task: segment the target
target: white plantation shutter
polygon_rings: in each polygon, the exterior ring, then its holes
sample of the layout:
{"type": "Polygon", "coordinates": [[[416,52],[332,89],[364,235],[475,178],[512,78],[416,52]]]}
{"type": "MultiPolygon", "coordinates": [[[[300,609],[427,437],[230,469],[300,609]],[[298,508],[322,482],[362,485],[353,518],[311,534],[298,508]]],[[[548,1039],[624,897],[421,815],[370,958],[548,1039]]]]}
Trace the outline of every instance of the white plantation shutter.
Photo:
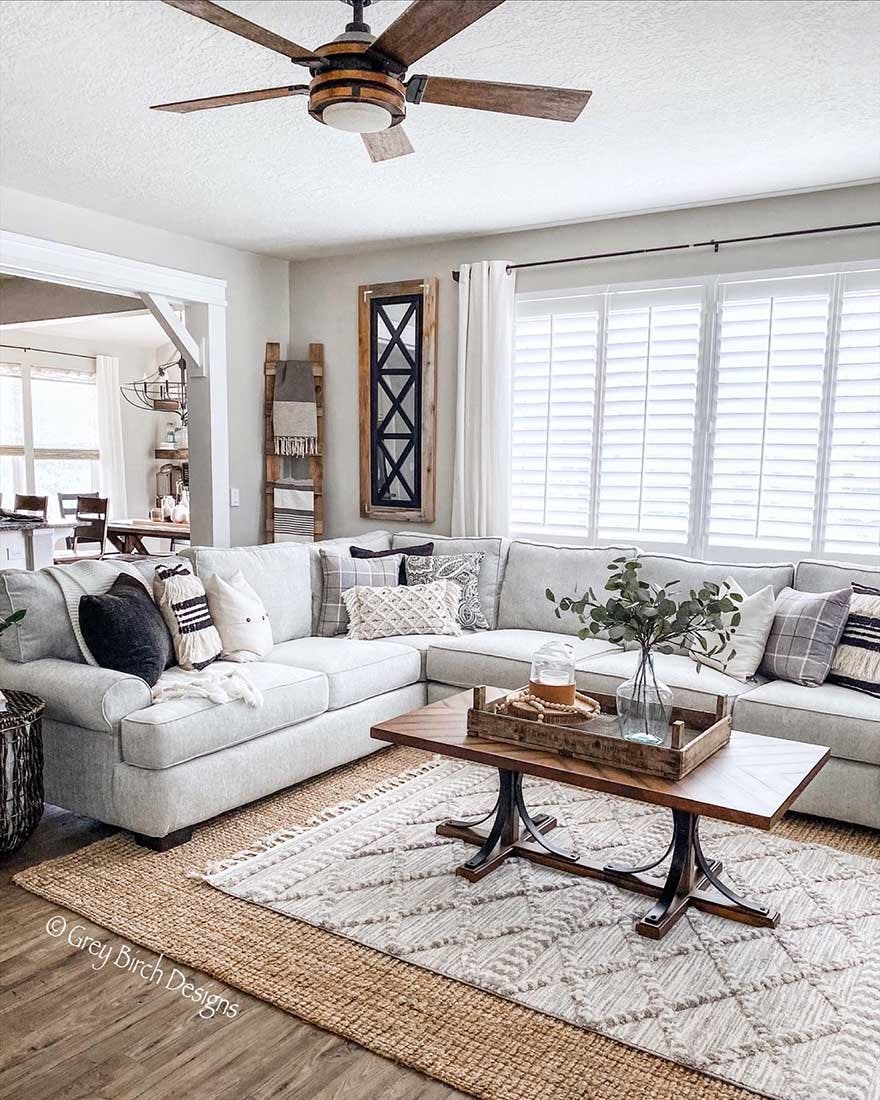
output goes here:
{"type": "Polygon", "coordinates": [[[597,348],[601,303],[598,295],[569,299],[518,301],[513,375],[512,432],[512,529],[523,533],[544,531],[582,535],[587,532],[590,521],[593,442],[597,365],[597,348]]]}
{"type": "Polygon", "coordinates": [[[819,467],[821,421],[832,279],[828,276],[721,284],[719,291],[714,433],[709,501],[708,542],[710,546],[783,548],[808,552],[812,549],[819,467]]]}
{"type": "Polygon", "coordinates": [[[742,561],[766,551],[769,559],[811,555],[880,562],[880,264],[789,275],[710,277],[691,284],[643,288],[606,287],[518,298],[513,378],[512,533],[558,535],[561,541],[629,542],[647,549],[678,548],[696,556],[726,555],[742,561]]]}
{"type": "Polygon", "coordinates": [[[852,273],[843,277],[832,414],[827,490],[827,506],[824,524],[822,552],[827,554],[880,555],[880,271],[852,273]]]}
{"type": "Polygon", "coordinates": [[[703,292],[702,286],[610,294],[608,301],[604,388],[598,498],[598,535],[600,539],[628,538],[683,545],[688,543],[703,292]]]}

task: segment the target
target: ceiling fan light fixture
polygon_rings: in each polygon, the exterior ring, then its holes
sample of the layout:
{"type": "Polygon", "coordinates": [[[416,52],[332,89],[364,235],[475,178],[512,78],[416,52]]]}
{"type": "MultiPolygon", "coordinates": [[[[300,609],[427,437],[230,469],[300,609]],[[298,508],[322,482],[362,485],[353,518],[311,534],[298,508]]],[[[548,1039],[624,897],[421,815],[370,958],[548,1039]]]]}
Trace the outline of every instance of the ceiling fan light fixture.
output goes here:
{"type": "Polygon", "coordinates": [[[378,132],[389,128],[394,120],[391,112],[383,106],[368,102],[347,101],[327,104],[322,113],[322,120],[326,125],[342,131],[362,134],[378,132]]]}

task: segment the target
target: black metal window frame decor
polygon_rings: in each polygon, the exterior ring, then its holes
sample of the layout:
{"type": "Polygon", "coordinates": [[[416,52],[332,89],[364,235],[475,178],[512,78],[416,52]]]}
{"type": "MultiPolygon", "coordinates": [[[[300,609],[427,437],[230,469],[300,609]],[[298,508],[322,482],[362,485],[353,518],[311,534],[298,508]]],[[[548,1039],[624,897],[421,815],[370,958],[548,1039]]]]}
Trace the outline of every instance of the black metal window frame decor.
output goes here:
{"type": "Polygon", "coordinates": [[[423,315],[423,297],[420,293],[385,297],[372,297],[370,301],[370,360],[371,380],[370,434],[371,454],[371,503],[378,507],[393,507],[417,510],[421,508],[421,393],[422,389],[421,354],[423,315]],[[412,352],[406,347],[403,336],[413,319],[415,323],[412,352]],[[398,323],[387,314],[388,307],[401,304],[405,307],[398,323]],[[380,415],[380,390],[390,403],[387,411],[380,415]],[[413,396],[411,417],[403,404],[411,391],[413,396]],[[398,417],[403,423],[403,431],[389,430],[402,425],[394,423],[398,417]],[[396,456],[390,443],[403,444],[396,456]],[[412,455],[411,474],[403,468],[412,455]],[[397,389],[392,379],[402,379],[397,389]],[[395,349],[400,353],[396,359],[391,357],[395,349]],[[404,495],[394,495],[394,490],[402,490],[404,495]],[[380,340],[386,340],[384,347],[380,350],[380,340]]]}
{"type": "Polygon", "coordinates": [[[434,468],[436,389],[436,318],[437,278],[359,287],[361,515],[367,518],[434,522],[434,468]]]}

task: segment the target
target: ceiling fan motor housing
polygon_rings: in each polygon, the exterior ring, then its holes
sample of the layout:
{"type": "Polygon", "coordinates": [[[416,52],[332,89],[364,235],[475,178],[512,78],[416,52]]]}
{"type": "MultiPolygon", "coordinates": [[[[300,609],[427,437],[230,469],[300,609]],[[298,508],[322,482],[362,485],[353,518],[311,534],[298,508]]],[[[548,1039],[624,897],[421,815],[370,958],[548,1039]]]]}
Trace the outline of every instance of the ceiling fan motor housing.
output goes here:
{"type": "Polygon", "coordinates": [[[382,108],[391,115],[390,126],[398,125],[404,120],[406,112],[406,88],[399,76],[389,71],[366,51],[374,40],[372,35],[358,32],[348,32],[334,41],[313,51],[322,61],[312,68],[313,75],[309,87],[309,114],[318,121],[324,123],[323,112],[329,105],[343,103],[368,103],[382,108]]]}

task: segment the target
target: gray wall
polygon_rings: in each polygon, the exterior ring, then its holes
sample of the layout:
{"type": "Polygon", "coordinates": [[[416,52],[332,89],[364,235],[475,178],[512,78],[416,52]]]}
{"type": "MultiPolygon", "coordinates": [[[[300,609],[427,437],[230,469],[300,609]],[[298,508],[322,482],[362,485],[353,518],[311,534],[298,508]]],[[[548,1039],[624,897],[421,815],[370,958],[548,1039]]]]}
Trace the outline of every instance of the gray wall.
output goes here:
{"type": "MultiPolygon", "coordinates": [[[[227,330],[230,485],[240,489],[241,505],[231,510],[231,541],[240,545],[260,541],[263,464],[262,445],[263,365],[266,341],[281,341],[284,355],[289,329],[289,264],[285,261],[247,253],[6,188],[0,188],[0,227],[7,230],[223,279],[227,282],[227,330]]],[[[191,447],[198,447],[198,440],[191,439],[191,447]]]]}
{"type": "MultiPolygon", "coordinates": [[[[290,355],[305,356],[310,341],[325,343],[325,524],[328,537],[376,526],[359,518],[357,287],[362,284],[436,275],[440,276],[437,489],[437,521],[431,529],[440,534],[449,531],[454,427],[457,306],[457,289],[450,272],[460,263],[500,257],[515,262],[782,231],[880,219],[880,186],[872,185],[576,224],[567,226],[432,243],[297,262],[291,265],[290,355]]],[[[518,272],[518,290],[573,288],[608,282],[638,281],[864,259],[880,259],[880,230],[724,247],[716,254],[710,249],[518,272]]]]}

